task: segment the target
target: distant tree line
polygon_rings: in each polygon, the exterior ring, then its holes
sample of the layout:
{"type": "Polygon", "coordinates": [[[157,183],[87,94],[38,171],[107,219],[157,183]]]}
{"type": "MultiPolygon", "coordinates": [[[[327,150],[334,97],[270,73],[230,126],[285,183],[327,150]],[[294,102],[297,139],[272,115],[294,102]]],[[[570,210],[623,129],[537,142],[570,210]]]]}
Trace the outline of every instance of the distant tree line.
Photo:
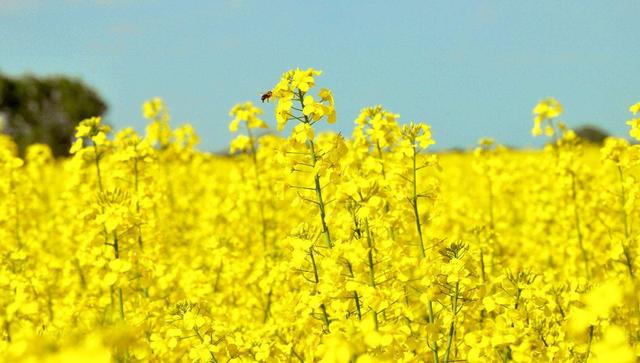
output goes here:
{"type": "Polygon", "coordinates": [[[0,73],[0,118],[3,122],[1,132],[8,134],[16,141],[21,155],[31,143],[41,143],[48,144],[56,156],[68,155],[68,151],[73,140],[75,126],[84,118],[103,115],[107,110],[107,105],[97,92],[78,79],[61,76],[37,77],[30,75],[18,77],[10,77],[0,73]]]}
{"type": "Polygon", "coordinates": [[[603,144],[605,139],[610,136],[608,132],[597,126],[593,125],[584,125],[575,129],[576,134],[581,138],[595,144],[603,144]]]}
{"type": "MultiPolygon", "coordinates": [[[[75,126],[82,120],[88,117],[104,115],[108,109],[106,103],[96,91],[78,79],[62,76],[40,77],[29,75],[18,77],[10,77],[0,73],[0,132],[8,134],[16,141],[20,154],[23,154],[27,146],[34,143],[40,143],[49,144],[55,156],[63,156],[68,155],[68,151],[73,140],[75,126]]],[[[592,125],[585,125],[575,129],[578,136],[590,142],[601,144],[609,134],[599,127],[592,125]]]]}

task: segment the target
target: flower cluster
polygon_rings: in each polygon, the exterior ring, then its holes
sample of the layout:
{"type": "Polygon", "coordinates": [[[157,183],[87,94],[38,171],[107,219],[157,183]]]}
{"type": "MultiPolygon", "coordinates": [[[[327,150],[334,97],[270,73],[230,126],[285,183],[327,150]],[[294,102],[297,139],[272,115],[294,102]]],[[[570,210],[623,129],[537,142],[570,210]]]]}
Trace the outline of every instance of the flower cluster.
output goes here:
{"type": "MultiPolygon", "coordinates": [[[[142,115],[150,121],[143,136],[128,128],[113,135],[99,117],[80,121],[70,159],[55,160],[45,145],[32,145],[21,158],[12,140],[0,136],[0,256],[0,357],[10,362],[135,362],[139,361],[262,362],[636,362],[640,357],[640,262],[636,222],[640,217],[639,148],[623,139],[611,138],[599,149],[556,120],[563,110],[558,100],[546,99],[534,108],[534,133],[550,136],[549,144],[540,151],[513,151],[490,139],[482,139],[473,153],[431,152],[434,141],[430,125],[418,122],[401,123],[400,116],[379,105],[362,109],[351,136],[317,130],[317,122],[335,123],[337,115],[331,90],[315,88],[320,71],[295,69],[284,73],[270,94],[276,102],[275,118],[279,130],[293,123],[284,136],[260,132],[268,128],[261,109],[246,101],[231,108],[229,130],[237,135],[230,145],[230,155],[215,155],[194,149],[199,139],[190,125],[173,128],[167,106],[158,98],[145,102],[142,115]]],[[[630,120],[632,137],[639,138],[640,121],[630,120]]],[[[639,103],[630,108],[633,115],[640,111],[639,103]]]]}

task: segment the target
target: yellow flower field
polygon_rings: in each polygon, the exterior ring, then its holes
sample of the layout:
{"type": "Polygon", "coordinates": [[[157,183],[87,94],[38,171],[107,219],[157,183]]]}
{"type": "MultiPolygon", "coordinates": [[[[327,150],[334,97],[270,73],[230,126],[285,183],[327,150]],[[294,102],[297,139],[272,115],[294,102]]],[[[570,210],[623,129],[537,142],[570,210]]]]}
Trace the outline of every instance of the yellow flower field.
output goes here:
{"type": "MultiPolygon", "coordinates": [[[[431,153],[435,138],[427,124],[407,121],[380,106],[362,109],[351,135],[316,132],[315,124],[336,122],[336,106],[331,91],[314,85],[321,71],[297,69],[284,73],[268,99],[276,104],[275,115],[267,117],[251,102],[238,104],[231,110],[229,130],[236,135],[230,146],[231,156],[218,156],[194,150],[199,138],[189,125],[173,128],[164,102],[156,98],[144,104],[143,114],[149,121],[145,136],[126,129],[114,135],[98,117],[85,120],[79,124],[70,159],[54,160],[47,146],[32,145],[22,160],[10,138],[0,138],[0,255],[0,356],[7,362],[425,362],[639,362],[640,352],[640,260],[638,246],[640,215],[638,173],[640,147],[623,139],[609,138],[601,149],[582,140],[559,121],[563,107],[554,99],[543,100],[532,110],[533,135],[549,139],[544,150],[512,151],[489,139],[482,139],[473,153],[431,153]],[[279,130],[293,124],[291,134],[281,137],[263,132],[274,122],[279,130]]],[[[640,117],[630,120],[631,136],[640,140],[640,117]]],[[[630,107],[632,118],[640,112],[640,103],[630,107]]]]}

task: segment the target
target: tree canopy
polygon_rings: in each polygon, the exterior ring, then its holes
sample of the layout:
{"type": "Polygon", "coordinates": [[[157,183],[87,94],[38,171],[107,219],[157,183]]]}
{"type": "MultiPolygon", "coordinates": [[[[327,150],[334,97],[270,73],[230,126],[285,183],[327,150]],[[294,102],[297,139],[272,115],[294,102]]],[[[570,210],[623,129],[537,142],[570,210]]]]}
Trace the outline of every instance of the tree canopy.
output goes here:
{"type": "Polygon", "coordinates": [[[607,131],[595,125],[584,125],[575,129],[576,134],[580,137],[592,143],[598,144],[602,144],[606,138],[610,136],[607,131]]]}
{"type": "Polygon", "coordinates": [[[17,144],[21,155],[31,143],[41,143],[48,144],[56,156],[67,155],[73,139],[74,129],[78,122],[87,117],[103,115],[107,109],[107,105],[95,90],[85,84],[81,80],[62,76],[40,77],[29,75],[15,78],[0,74],[0,118],[4,118],[3,132],[13,137],[17,144]]]}

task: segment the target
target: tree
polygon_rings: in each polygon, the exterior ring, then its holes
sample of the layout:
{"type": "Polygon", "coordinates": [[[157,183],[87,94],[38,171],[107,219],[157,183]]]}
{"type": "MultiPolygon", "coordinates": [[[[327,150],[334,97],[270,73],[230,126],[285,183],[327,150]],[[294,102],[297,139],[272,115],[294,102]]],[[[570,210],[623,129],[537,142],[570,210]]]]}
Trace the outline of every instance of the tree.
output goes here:
{"type": "Polygon", "coordinates": [[[73,140],[74,129],[78,122],[85,118],[103,115],[107,109],[107,105],[97,93],[78,79],[59,76],[40,78],[29,75],[17,78],[12,78],[0,74],[0,115],[4,120],[4,127],[3,132],[12,136],[18,145],[21,155],[29,144],[36,143],[44,143],[49,145],[56,156],[68,155],[68,151],[73,140]]]}
{"type": "Polygon", "coordinates": [[[608,132],[597,126],[593,125],[584,125],[579,127],[574,130],[579,137],[592,143],[598,144],[602,144],[606,138],[610,136],[608,132]]]}

